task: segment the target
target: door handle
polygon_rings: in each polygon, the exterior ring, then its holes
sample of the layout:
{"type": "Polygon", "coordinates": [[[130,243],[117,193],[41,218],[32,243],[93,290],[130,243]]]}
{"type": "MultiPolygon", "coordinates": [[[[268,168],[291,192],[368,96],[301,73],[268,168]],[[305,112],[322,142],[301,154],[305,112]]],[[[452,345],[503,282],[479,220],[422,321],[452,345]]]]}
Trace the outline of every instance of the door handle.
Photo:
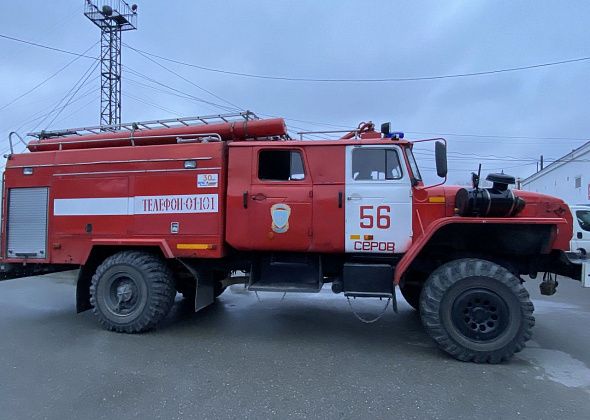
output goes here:
{"type": "Polygon", "coordinates": [[[243,208],[247,208],[248,206],[248,192],[246,191],[247,192],[243,192],[243,208]]]}
{"type": "Polygon", "coordinates": [[[348,201],[357,200],[361,200],[361,197],[357,196],[348,196],[347,199],[348,201]]]}
{"type": "Polygon", "coordinates": [[[266,200],[267,197],[263,194],[262,193],[258,193],[258,194],[252,196],[251,199],[257,201],[261,201],[266,200]]]}
{"type": "Polygon", "coordinates": [[[338,208],[342,208],[343,202],[343,194],[340,190],[338,193],[338,208]]]}

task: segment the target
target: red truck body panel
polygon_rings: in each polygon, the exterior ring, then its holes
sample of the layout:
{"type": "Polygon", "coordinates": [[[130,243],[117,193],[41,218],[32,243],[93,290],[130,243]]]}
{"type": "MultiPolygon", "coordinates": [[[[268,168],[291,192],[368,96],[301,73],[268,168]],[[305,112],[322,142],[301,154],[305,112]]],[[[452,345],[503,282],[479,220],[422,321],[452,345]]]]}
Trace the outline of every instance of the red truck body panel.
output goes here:
{"type": "MultiPolygon", "coordinates": [[[[225,220],[226,142],[214,142],[204,144],[162,145],[39,152],[15,155],[9,160],[5,174],[5,189],[42,186],[49,188],[48,215],[48,250],[46,258],[34,262],[84,264],[92,246],[99,244],[157,244],[171,257],[219,258],[225,254],[224,238],[225,220]],[[209,186],[199,186],[199,176],[214,175],[217,181],[209,186]],[[195,161],[197,168],[184,169],[184,161],[195,161]],[[33,175],[23,175],[23,168],[32,168],[33,175]],[[172,223],[178,223],[178,233],[171,233],[172,223]]],[[[6,255],[6,235],[2,236],[3,255],[8,262],[23,260],[6,255]]],[[[9,229],[5,216],[3,232],[9,229]]],[[[5,201],[4,215],[8,212],[8,200],[5,201]]]]}

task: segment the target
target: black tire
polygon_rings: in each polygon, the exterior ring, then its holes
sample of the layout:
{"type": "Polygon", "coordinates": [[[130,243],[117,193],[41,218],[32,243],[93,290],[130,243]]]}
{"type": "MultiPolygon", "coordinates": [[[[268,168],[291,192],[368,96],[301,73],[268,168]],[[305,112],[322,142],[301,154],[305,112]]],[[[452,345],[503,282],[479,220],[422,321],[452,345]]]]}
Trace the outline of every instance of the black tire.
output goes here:
{"type": "Polygon", "coordinates": [[[415,310],[419,311],[420,305],[420,297],[422,289],[422,285],[414,283],[405,283],[399,287],[402,295],[408,304],[414,308],[415,310]]]}
{"type": "Polygon", "coordinates": [[[102,326],[108,330],[127,333],[137,333],[147,331],[154,328],[169,312],[174,302],[176,293],[172,275],[166,264],[160,257],[146,252],[136,251],[122,251],[107,258],[97,269],[92,279],[90,291],[90,299],[94,313],[102,326]]]}
{"type": "Polygon", "coordinates": [[[420,310],[422,322],[427,332],[437,343],[440,348],[459,360],[480,363],[498,363],[510,359],[514,353],[521,351],[531,336],[535,320],[532,315],[534,308],[528,293],[521,283],[520,279],[503,267],[491,262],[479,259],[461,259],[444,264],[432,273],[425,284],[420,298],[420,310]]]}

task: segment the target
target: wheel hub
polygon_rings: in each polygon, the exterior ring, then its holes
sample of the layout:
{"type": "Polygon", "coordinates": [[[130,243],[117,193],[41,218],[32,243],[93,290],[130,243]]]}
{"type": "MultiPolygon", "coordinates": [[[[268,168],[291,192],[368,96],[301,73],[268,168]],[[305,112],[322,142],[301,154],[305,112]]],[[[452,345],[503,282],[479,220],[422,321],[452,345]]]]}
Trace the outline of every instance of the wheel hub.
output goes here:
{"type": "Polygon", "coordinates": [[[488,320],[489,319],[489,315],[487,310],[486,310],[482,308],[478,307],[474,309],[473,309],[470,314],[472,319],[477,323],[482,323],[488,320]]]}
{"type": "Polygon", "coordinates": [[[116,293],[117,297],[120,302],[126,302],[130,301],[133,296],[133,288],[131,283],[127,281],[124,281],[126,282],[122,282],[118,287],[117,285],[116,293]]]}
{"type": "Polygon", "coordinates": [[[114,276],[111,280],[109,298],[107,302],[110,311],[118,315],[126,315],[134,311],[139,298],[139,291],[133,278],[119,274],[118,276],[114,276]]]}
{"type": "Polygon", "coordinates": [[[497,337],[506,329],[509,319],[509,313],[506,304],[502,298],[493,291],[486,289],[468,289],[458,296],[453,305],[452,312],[452,317],[455,327],[466,337],[476,341],[488,341],[497,337]]]}

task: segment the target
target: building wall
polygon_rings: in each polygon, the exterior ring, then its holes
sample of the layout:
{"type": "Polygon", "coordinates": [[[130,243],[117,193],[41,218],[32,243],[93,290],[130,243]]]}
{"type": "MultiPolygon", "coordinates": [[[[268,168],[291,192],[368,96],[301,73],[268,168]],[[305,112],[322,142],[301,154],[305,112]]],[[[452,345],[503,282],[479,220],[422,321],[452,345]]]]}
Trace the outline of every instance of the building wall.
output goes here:
{"type": "Polygon", "coordinates": [[[578,204],[590,204],[590,146],[587,150],[580,150],[561,159],[565,162],[557,162],[547,167],[543,170],[522,181],[522,189],[528,191],[541,193],[559,197],[571,205],[578,204]]]}

